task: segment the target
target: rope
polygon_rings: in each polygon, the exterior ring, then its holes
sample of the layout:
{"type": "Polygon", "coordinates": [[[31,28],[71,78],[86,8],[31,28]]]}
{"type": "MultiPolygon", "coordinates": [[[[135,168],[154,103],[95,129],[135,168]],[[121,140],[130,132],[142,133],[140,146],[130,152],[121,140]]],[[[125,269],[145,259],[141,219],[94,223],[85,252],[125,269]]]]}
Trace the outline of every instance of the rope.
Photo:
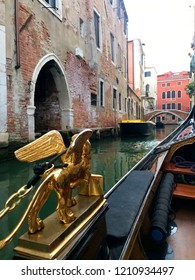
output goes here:
{"type": "Polygon", "coordinates": [[[55,168],[63,168],[68,166],[68,164],[67,163],[59,164],[54,166],[54,162],[62,155],[68,150],[66,149],[60,153],[53,157],[49,162],[39,163],[38,164],[34,166],[33,170],[35,175],[26,183],[27,188],[31,188],[33,186],[38,182],[41,177],[42,174],[47,170],[53,166],[55,168]]]}
{"type": "Polygon", "coordinates": [[[180,156],[176,156],[173,158],[173,162],[174,162],[176,167],[184,168],[188,168],[193,172],[195,172],[195,162],[191,161],[188,161],[184,158],[180,156]]]}

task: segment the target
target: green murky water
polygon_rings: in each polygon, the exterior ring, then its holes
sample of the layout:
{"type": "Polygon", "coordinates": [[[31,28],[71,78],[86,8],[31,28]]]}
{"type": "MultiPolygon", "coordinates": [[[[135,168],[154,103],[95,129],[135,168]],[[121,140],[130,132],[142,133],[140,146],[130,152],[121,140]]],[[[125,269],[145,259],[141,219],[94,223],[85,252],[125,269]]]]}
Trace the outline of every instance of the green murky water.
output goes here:
{"type": "MultiPolygon", "coordinates": [[[[154,135],[146,138],[132,138],[126,139],[114,138],[112,139],[108,138],[98,141],[93,141],[91,144],[92,148],[91,152],[92,164],[92,173],[103,175],[104,179],[104,194],[122,177],[146,154],[163,139],[177,127],[173,126],[168,126],[164,128],[166,129],[156,130],[154,135]]],[[[26,184],[29,179],[33,176],[33,164],[22,163],[14,159],[12,159],[5,161],[0,161],[0,210],[4,208],[6,200],[22,186],[26,184]]],[[[13,229],[19,220],[19,219],[25,210],[32,196],[30,196],[22,200],[18,207],[4,217],[0,222],[0,240],[4,239],[13,229]]],[[[0,259],[13,259],[13,249],[17,244],[18,237],[27,230],[27,223],[26,221],[17,234],[13,239],[11,243],[4,248],[0,250],[0,259]]],[[[55,210],[56,204],[56,198],[54,194],[52,194],[41,212],[41,217],[44,218],[55,210]]]]}

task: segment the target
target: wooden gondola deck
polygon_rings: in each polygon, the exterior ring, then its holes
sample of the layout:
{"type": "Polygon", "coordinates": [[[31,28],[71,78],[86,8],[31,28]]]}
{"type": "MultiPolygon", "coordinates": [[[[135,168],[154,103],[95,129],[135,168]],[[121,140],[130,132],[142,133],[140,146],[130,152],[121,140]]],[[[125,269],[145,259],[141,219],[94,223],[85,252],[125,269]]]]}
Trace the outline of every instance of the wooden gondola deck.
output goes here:
{"type": "Polygon", "coordinates": [[[175,213],[176,217],[174,221],[175,222],[177,226],[177,230],[174,234],[167,238],[167,241],[170,245],[173,250],[174,259],[177,260],[190,260],[195,259],[195,240],[194,236],[195,228],[195,200],[192,200],[176,199],[175,204],[174,202],[176,211],[175,213]],[[182,205],[182,207],[179,206],[182,205]]]}

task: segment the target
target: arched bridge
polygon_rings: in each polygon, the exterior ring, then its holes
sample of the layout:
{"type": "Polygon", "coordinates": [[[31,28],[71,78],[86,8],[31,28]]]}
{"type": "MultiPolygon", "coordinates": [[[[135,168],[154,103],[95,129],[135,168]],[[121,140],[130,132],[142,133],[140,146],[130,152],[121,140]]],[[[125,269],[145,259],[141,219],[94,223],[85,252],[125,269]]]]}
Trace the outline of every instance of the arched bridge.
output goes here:
{"type": "Polygon", "coordinates": [[[157,116],[163,114],[170,114],[175,116],[182,120],[185,120],[189,113],[190,112],[186,112],[179,110],[173,109],[171,110],[155,110],[148,113],[144,115],[144,120],[146,121],[151,120],[157,116]]]}

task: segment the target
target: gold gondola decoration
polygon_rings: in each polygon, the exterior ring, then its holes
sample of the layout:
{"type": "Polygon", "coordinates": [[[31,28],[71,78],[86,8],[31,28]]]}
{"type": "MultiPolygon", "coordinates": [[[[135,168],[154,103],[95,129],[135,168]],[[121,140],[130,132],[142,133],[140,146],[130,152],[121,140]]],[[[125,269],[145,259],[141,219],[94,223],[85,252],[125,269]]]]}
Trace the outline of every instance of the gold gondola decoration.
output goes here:
{"type": "Polygon", "coordinates": [[[1,249],[12,240],[15,235],[26,219],[28,218],[28,232],[32,234],[44,228],[44,222],[37,216],[50,195],[51,191],[55,191],[58,201],[56,209],[61,223],[68,224],[75,220],[75,215],[71,208],[76,204],[76,200],[72,195],[72,190],[78,188],[80,194],[90,196],[103,196],[103,179],[101,175],[91,174],[91,158],[90,154],[91,146],[89,139],[92,134],[92,130],[86,129],[72,136],[71,143],[67,149],[61,135],[58,131],[53,130],[45,134],[31,143],[15,151],[15,155],[18,160],[28,162],[33,162],[50,156],[57,155],[50,161],[39,165],[35,170],[35,175],[26,185],[19,189],[19,191],[11,196],[7,201],[3,210],[0,211],[0,220],[9,212],[13,210],[20,202],[24,198],[32,191],[33,187],[41,177],[41,182],[31,200],[25,212],[15,228],[6,238],[0,241],[0,249],[1,249]],[[61,164],[55,166],[54,161],[58,158],[60,158],[61,164]]]}

